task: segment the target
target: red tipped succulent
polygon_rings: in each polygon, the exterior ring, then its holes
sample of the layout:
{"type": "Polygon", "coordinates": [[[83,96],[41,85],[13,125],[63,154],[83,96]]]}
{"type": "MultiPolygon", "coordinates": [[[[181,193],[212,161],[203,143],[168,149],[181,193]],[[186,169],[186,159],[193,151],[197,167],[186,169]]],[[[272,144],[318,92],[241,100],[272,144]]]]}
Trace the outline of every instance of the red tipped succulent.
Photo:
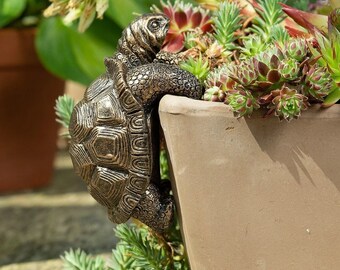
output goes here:
{"type": "MultiPolygon", "coordinates": [[[[299,25],[303,27],[309,31],[313,33],[317,31],[320,31],[327,32],[327,20],[328,20],[327,16],[318,14],[310,13],[302,11],[281,3],[282,9],[283,11],[299,25]]],[[[303,32],[301,32],[299,28],[293,26],[293,24],[289,24],[291,25],[287,25],[287,28],[290,33],[294,35],[294,30],[296,30],[295,36],[299,36],[300,32],[303,37],[303,32]]],[[[291,20],[290,23],[292,23],[291,20]]]]}
{"type": "Polygon", "coordinates": [[[182,50],[184,46],[185,33],[194,29],[199,28],[203,33],[207,32],[212,31],[212,26],[209,14],[209,12],[198,7],[194,7],[193,5],[184,3],[176,0],[173,4],[169,1],[165,2],[161,1],[162,10],[154,7],[154,11],[163,12],[170,20],[170,25],[169,30],[163,45],[163,50],[170,52],[178,52],[182,50]]]}

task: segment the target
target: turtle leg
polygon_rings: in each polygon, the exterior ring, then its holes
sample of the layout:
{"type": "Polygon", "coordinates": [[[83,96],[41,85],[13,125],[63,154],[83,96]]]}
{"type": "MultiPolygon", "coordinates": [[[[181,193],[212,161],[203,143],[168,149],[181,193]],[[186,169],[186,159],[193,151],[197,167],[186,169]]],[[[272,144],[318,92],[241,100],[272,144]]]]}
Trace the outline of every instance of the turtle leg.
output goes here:
{"type": "Polygon", "coordinates": [[[179,53],[174,53],[163,51],[159,51],[161,52],[157,53],[156,57],[153,61],[153,63],[163,63],[171,65],[176,65],[178,66],[182,59],[182,58],[179,53]]]}
{"type": "Polygon", "coordinates": [[[126,77],[126,81],[130,89],[133,94],[145,108],[149,108],[165,94],[170,94],[189,97],[195,99],[200,99],[202,95],[202,87],[194,75],[193,75],[188,72],[181,69],[175,65],[170,65],[162,63],[153,63],[136,67],[129,70],[126,77]]]}
{"type": "Polygon", "coordinates": [[[144,195],[140,200],[138,204],[132,213],[132,217],[136,218],[157,232],[162,233],[167,230],[172,223],[173,219],[174,211],[174,203],[170,195],[162,195],[159,190],[154,184],[150,184],[147,189],[144,195]]]}

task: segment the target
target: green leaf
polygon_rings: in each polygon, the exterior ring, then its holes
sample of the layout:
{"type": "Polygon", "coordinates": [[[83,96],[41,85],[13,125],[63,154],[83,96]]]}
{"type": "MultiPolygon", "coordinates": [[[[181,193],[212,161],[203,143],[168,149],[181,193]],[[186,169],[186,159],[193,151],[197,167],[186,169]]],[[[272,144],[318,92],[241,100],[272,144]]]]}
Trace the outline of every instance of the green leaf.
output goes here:
{"type": "Polygon", "coordinates": [[[15,19],[19,17],[23,12],[26,6],[26,0],[0,0],[0,27],[4,27],[5,26],[15,19]]]}
{"type": "Polygon", "coordinates": [[[86,85],[90,83],[95,78],[105,71],[104,58],[113,54],[119,37],[121,33],[121,29],[109,19],[100,20],[96,20],[85,33],[79,33],[74,25],[66,26],[58,16],[52,18],[44,19],[41,23],[38,30],[36,41],[36,46],[38,54],[45,67],[55,74],[65,79],[70,79],[86,85]]]}
{"type": "Polygon", "coordinates": [[[332,106],[333,105],[338,101],[340,100],[340,88],[338,85],[325,99],[324,103],[323,101],[323,106],[326,107],[332,106]]]}
{"type": "Polygon", "coordinates": [[[117,0],[109,0],[109,7],[106,12],[106,14],[120,26],[123,28],[127,26],[132,20],[136,18],[137,17],[133,14],[141,14],[150,12],[150,5],[143,3],[145,1],[131,0],[123,0],[125,1],[117,0]]]}

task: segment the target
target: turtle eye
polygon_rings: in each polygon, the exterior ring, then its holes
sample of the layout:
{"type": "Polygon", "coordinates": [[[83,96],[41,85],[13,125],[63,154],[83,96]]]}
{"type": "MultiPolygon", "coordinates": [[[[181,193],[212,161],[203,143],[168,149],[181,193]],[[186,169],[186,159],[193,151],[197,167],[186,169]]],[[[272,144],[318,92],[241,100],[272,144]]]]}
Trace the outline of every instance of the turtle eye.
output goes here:
{"type": "Polygon", "coordinates": [[[149,23],[148,27],[150,30],[150,31],[154,32],[158,30],[160,27],[160,22],[157,20],[151,20],[149,23]]]}

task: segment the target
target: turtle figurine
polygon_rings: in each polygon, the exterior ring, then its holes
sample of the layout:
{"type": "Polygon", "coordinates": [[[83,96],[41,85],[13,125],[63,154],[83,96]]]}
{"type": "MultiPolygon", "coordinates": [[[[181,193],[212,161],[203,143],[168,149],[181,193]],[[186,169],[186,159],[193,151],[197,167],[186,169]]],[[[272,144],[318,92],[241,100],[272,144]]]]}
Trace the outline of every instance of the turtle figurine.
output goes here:
{"type": "Polygon", "coordinates": [[[116,53],[111,57],[105,59],[106,73],[95,80],[87,89],[82,100],[75,106],[72,113],[69,130],[71,136],[70,153],[75,171],[86,182],[89,192],[97,201],[108,209],[108,216],[111,221],[118,224],[126,222],[130,217],[134,217],[150,227],[157,232],[162,233],[169,227],[172,221],[174,204],[168,189],[164,190],[160,184],[159,159],[159,144],[157,112],[157,105],[160,98],[166,94],[181,95],[196,99],[200,98],[202,94],[202,88],[197,79],[191,74],[181,69],[176,65],[178,58],[174,54],[159,52],[169,27],[169,19],[162,14],[151,13],[143,15],[134,20],[123,32],[118,44],[116,53]]]}

